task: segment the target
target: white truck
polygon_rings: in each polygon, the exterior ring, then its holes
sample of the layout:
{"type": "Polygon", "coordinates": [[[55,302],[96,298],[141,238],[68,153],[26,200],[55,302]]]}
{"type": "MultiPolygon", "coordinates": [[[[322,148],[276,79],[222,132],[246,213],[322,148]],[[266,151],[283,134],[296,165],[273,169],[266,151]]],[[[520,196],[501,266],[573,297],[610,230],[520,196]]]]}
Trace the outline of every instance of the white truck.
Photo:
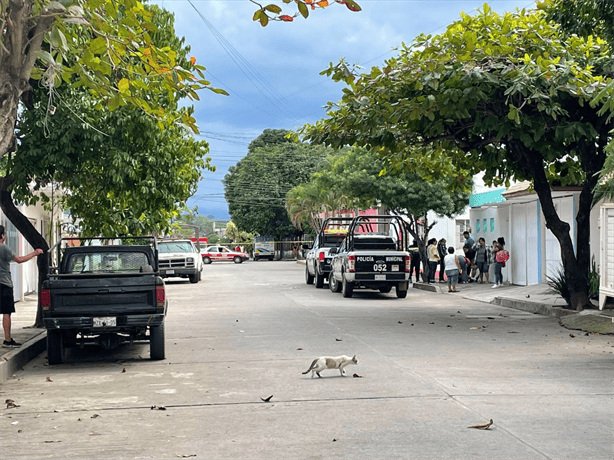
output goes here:
{"type": "Polygon", "coordinates": [[[202,275],[203,263],[201,255],[192,241],[188,240],[160,240],[158,244],[159,272],[161,277],[165,278],[174,277],[188,278],[191,283],[198,283],[202,275]]]}

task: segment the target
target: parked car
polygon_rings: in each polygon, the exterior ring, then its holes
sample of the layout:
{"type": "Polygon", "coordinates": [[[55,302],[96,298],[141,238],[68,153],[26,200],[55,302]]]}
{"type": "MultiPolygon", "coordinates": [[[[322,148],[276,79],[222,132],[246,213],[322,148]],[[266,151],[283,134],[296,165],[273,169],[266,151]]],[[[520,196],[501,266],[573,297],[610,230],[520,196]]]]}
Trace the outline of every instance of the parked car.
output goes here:
{"type": "Polygon", "coordinates": [[[209,246],[203,250],[201,252],[202,259],[205,264],[210,264],[214,261],[232,261],[237,264],[249,259],[249,255],[246,253],[238,251],[234,251],[224,246],[217,245],[213,246],[209,246]]]}
{"type": "Polygon", "coordinates": [[[272,250],[265,247],[256,247],[254,250],[254,260],[257,261],[261,259],[267,259],[271,261],[274,260],[275,253],[272,250]]]}
{"type": "Polygon", "coordinates": [[[163,278],[172,277],[176,277],[189,278],[191,283],[197,283],[200,281],[203,264],[198,252],[193,242],[189,240],[165,240],[158,243],[159,261],[159,268],[160,274],[163,278]]]}

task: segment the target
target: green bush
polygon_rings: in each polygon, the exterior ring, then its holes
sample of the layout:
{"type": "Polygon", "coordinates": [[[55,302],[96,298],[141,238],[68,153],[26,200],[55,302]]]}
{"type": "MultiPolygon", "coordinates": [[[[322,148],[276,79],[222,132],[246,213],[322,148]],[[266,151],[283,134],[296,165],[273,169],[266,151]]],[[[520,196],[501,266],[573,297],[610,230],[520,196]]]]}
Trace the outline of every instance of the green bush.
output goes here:
{"type": "Polygon", "coordinates": [[[559,267],[556,272],[553,276],[546,276],[547,280],[547,284],[549,285],[553,292],[558,293],[567,303],[567,307],[571,308],[570,301],[570,297],[569,288],[565,277],[563,268],[559,267]]]}
{"type": "Polygon", "coordinates": [[[596,269],[596,264],[593,256],[592,267],[589,273],[589,297],[593,299],[598,298],[599,294],[600,276],[596,269]]]}

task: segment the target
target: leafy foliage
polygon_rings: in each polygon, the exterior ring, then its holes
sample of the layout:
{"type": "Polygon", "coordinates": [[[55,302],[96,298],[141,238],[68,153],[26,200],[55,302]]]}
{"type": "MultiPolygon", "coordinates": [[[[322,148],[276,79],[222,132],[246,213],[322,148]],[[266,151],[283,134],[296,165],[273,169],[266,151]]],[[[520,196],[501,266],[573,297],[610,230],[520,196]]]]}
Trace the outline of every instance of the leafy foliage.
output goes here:
{"type": "Polygon", "coordinates": [[[223,181],[225,188],[225,194],[232,220],[240,230],[257,234],[274,236],[278,240],[299,234],[297,228],[290,222],[285,206],[286,193],[293,187],[309,180],[309,176],[323,160],[327,149],[317,146],[284,142],[266,147],[257,148],[231,168],[223,181]]]}
{"type": "Polygon", "coordinates": [[[485,4],[481,13],[474,16],[463,15],[440,35],[418,37],[412,46],[402,45],[399,56],[388,60],[384,66],[362,75],[355,75],[344,62],[323,72],[348,85],[340,102],[329,105],[328,119],[303,128],[302,133],[307,140],[336,147],[355,144],[377,149],[394,167],[433,171],[433,178],[442,173],[449,176],[442,159],[447,158],[457,169],[466,169],[471,175],[483,171],[486,184],[507,184],[512,180],[532,180],[543,209],[547,226],[558,238],[574,306],[580,308],[587,303],[587,281],[589,258],[589,218],[593,189],[605,160],[605,149],[614,126],[611,116],[614,111],[614,83],[607,71],[612,65],[612,48],[600,37],[563,36],[556,25],[548,21],[543,11],[523,11],[498,15],[485,4]],[[576,185],[582,188],[576,220],[583,223],[577,234],[577,256],[569,233],[570,225],[559,218],[549,189],[553,185],[576,185]]]}
{"type": "MultiPolygon", "coordinates": [[[[186,127],[171,125],[164,130],[160,130],[155,119],[133,106],[122,106],[113,111],[98,107],[99,100],[83,88],[64,85],[54,90],[54,103],[58,105],[53,115],[48,112],[46,88],[36,88],[32,97],[33,105],[21,115],[18,126],[21,142],[18,150],[6,164],[13,180],[14,198],[24,203],[34,203],[37,197],[31,194],[31,183],[37,188],[50,182],[59,183],[65,192],[60,198],[85,236],[127,234],[139,235],[154,232],[162,233],[168,230],[172,218],[185,208],[185,201],[195,192],[202,168],[213,169],[205,155],[208,151],[208,143],[192,139],[186,127]]],[[[153,38],[172,45],[179,61],[185,61],[190,48],[184,48],[174,33],[172,15],[153,6],[155,23],[161,24],[153,38]]],[[[178,94],[164,94],[148,98],[153,102],[159,102],[170,115],[177,110],[178,94]]]]}
{"type": "Polygon", "coordinates": [[[570,297],[569,286],[567,280],[566,280],[564,271],[561,266],[553,275],[547,275],[547,283],[553,292],[558,294],[567,302],[567,306],[570,307],[570,297]]]}
{"type": "Polygon", "coordinates": [[[403,170],[384,173],[385,163],[375,152],[360,148],[352,148],[337,154],[328,156],[324,167],[313,174],[309,183],[297,186],[288,193],[288,209],[294,223],[309,221],[315,228],[319,228],[321,216],[338,211],[357,208],[364,209],[380,205],[386,210],[395,214],[406,216],[408,220],[408,231],[421,248],[425,248],[429,231],[436,222],[429,223],[427,213],[432,210],[438,215],[451,217],[462,212],[468,204],[473,183],[471,179],[459,180],[458,174],[447,180],[426,180],[417,173],[403,170]],[[419,232],[418,225],[419,219],[424,230],[419,232]]]}
{"type": "Polygon", "coordinates": [[[351,11],[356,12],[361,11],[361,8],[356,1],[352,0],[282,0],[282,3],[289,4],[293,2],[296,4],[297,10],[294,14],[286,14],[282,11],[282,7],[274,3],[268,4],[263,6],[254,0],[249,0],[258,6],[258,10],[253,14],[253,21],[259,22],[262,27],[266,27],[272,19],[274,21],[291,22],[298,16],[305,18],[309,18],[310,10],[321,9],[328,7],[333,3],[344,5],[351,11]]]}

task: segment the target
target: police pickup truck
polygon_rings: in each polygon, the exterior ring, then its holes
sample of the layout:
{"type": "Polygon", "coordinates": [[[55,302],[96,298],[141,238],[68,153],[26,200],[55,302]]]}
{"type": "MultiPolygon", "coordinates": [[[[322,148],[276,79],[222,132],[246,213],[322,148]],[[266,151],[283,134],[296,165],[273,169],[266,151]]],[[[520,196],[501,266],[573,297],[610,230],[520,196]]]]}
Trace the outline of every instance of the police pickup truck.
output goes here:
{"type": "Polygon", "coordinates": [[[382,293],[389,293],[394,286],[398,298],[406,298],[409,284],[411,258],[406,246],[406,233],[404,224],[399,216],[359,216],[352,220],[346,236],[340,246],[329,251],[332,256],[332,267],[329,279],[329,286],[332,293],[341,291],[344,297],[352,297],[355,288],[362,288],[378,290],[382,293]]]}
{"type": "Polygon", "coordinates": [[[315,288],[322,288],[325,280],[329,278],[332,257],[329,253],[331,248],[338,248],[346,235],[349,225],[354,218],[348,217],[333,217],[325,220],[317,237],[315,238],[313,246],[303,245],[304,249],[309,249],[306,258],[305,280],[307,284],[315,284],[315,288]]]}

